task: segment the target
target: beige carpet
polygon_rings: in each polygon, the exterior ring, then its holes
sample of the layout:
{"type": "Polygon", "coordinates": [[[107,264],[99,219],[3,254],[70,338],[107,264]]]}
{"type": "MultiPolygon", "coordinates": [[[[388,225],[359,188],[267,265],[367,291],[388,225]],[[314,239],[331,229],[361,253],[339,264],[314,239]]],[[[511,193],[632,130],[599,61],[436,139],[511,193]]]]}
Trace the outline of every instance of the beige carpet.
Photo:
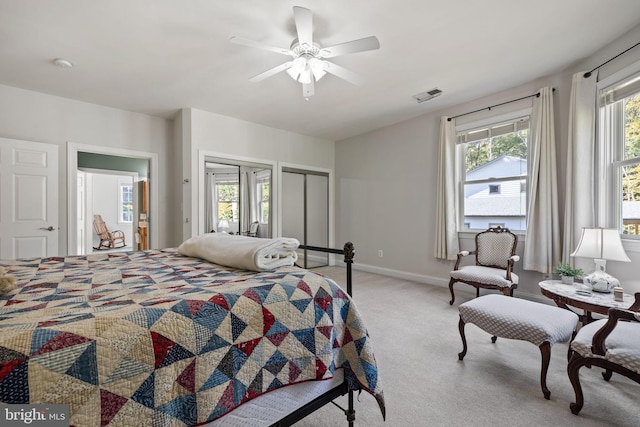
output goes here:
{"type": "MultiPolygon", "coordinates": [[[[545,400],[540,389],[540,350],[531,343],[500,338],[493,345],[489,336],[474,325],[466,325],[468,352],[463,362],[457,359],[462,346],[458,330],[458,305],[472,298],[471,286],[466,293],[457,292],[454,307],[448,304],[450,297],[448,289],[354,271],[354,299],[366,322],[374,347],[384,389],[387,409],[387,422],[383,421],[374,398],[364,391],[356,401],[356,426],[512,426],[640,426],[640,385],[614,373],[609,384],[602,379],[599,368],[580,370],[586,404],[578,416],[572,415],[568,407],[575,397],[566,372],[567,343],[554,345],[547,380],[551,395],[550,400],[545,400]]],[[[297,426],[347,426],[344,416],[334,405],[327,405],[297,424],[297,426]]],[[[326,267],[317,270],[344,284],[344,268],[326,267]]],[[[338,402],[346,407],[346,397],[338,402]]],[[[455,289],[463,289],[466,285],[458,284],[455,289]]]]}

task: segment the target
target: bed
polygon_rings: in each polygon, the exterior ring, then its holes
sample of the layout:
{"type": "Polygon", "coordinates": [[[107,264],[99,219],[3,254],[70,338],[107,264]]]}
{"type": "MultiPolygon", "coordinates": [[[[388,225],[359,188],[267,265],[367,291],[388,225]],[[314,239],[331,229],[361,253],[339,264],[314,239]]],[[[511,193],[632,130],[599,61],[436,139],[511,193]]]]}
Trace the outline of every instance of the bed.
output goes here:
{"type": "Polygon", "coordinates": [[[312,271],[290,266],[262,272],[235,269],[181,255],[174,249],[105,253],[89,255],[0,261],[1,266],[18,280],[18,289],[0,297],[0,402],[11,404],[69,404],[71,425],[83,426],[150,425],[167,426],[228,425],[255,425],[255,416],[271,425],[290,425],[340,395],[348,394],[347,422],[353,424],[353,391],[363,390],[374,396],[384,417],[384,398],[371,341],[350,294],[353,247],[347,244],[344,250],[323,249],[328,252],[344,253],[347,264],[347,293],[331,280],[312,271]],[[288,402],[290,406],[272,414],[274,420],[266,420],[274,402],[288,402]]]}

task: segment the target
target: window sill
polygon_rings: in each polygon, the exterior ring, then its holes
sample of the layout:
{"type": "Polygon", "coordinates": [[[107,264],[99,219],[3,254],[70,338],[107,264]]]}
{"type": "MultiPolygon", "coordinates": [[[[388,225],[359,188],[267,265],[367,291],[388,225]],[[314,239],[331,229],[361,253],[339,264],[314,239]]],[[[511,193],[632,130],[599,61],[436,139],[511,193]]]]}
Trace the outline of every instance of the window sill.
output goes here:
{"type": "Polygon", "coordinates": [[[638,252],[640,253],[640,239],[625,239],[624,237],[620,240],[622,240],[623,246],[626,252],[633,252],[635,253],[638,252]]]}

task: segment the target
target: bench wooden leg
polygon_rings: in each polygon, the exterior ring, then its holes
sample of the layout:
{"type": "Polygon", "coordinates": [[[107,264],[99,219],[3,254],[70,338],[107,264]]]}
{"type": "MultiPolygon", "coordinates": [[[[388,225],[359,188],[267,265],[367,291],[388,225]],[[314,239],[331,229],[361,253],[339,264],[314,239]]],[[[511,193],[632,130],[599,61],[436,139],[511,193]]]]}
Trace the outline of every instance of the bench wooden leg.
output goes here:
{"type": "Polygon", "coordinates": [[[466,355],[467,349],[467,344],[464,330],[465,324],[465,323],[462,318],[463,317],[460,317],[459,322],[459,330],[463,345],[463,351],[458,354],[459,360],[463,360],[464,356],[466,355]]]}
{"type": "Polygon", "coordinates": [[[548,400],[550,399],[550,392],[546,384],[546,378],[550,360],[551,350],[551,346],[549,342],[545,341],[539,346],[541,353],[542,358],[541,377],[541,386],[544,397],[548,400]]]}

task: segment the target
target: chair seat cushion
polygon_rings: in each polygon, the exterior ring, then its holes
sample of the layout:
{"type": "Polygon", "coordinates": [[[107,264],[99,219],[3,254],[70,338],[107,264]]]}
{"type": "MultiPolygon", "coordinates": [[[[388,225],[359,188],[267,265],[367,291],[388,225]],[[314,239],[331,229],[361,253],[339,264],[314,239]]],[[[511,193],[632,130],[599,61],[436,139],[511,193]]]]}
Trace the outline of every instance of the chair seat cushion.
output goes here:
{"type": "Polygon", "coordinates": [[[548,305],[508,296],[492,294],[473,299],[459,306],[460,318],[466,323],[472,323],[488,333],[499,337],[529,341],[538,346],[547,341],[551,344],[569,341],[578,322],[578,316],[571,311],[548,305]]]}
{"type": "Polygon", "coordinates": [[[593,354],[591,350],[593,336],[607,321],[607,319],[602,319],[586,325],[581,328],[571,345],[572,350],[577,351],[583,358],[601,358],[626,368],[640,374],[640,323],[619,321],[616,326],[606,340],[605,344],[607,351],[604,356],[593,354]]]}
{"type": "Polygon", "coordinates": [[[511,281],[506,280],[506,270],[495,268],[474,265],[472,266],[464,266],[457,270],[451,271],[450,276],[454,279],[461,281],[470,281],[493,285],[500,287],[509,287],[518,283],[519,277],[515,274],[511,273],[511,281]]]}

